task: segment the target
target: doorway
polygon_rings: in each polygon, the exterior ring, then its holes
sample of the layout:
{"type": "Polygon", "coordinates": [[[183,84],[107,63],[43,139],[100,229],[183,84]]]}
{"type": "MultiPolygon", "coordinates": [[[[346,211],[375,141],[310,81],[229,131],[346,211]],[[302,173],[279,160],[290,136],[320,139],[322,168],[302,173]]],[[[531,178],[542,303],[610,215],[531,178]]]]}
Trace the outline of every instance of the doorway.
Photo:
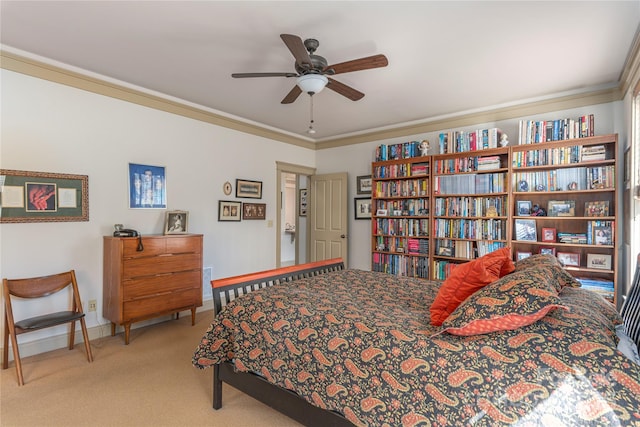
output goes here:
{"type": "Polygon", "coordinates": [[[306,209],[302,209],[300,204],[301,192],[309,188],[309,178],[315,173],[315,169],[298,165],[276,162],[277,168],[277,185],[276,228],[276,268],[308,262],[308,225],[306,209]]]}

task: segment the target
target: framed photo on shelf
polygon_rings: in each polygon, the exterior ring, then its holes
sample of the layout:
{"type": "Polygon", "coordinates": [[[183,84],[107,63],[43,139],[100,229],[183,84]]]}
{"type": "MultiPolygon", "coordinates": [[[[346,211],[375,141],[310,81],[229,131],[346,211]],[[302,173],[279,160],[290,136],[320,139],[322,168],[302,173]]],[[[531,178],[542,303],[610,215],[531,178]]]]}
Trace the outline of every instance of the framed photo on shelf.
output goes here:
{"type": "Polygon", "coordinates": [[[355,218],[356,220],[361,219],[371,219],[372,215],[372,203],[371,198],[354,198],[354,206],[355,218]]]}
{"type": "Polygon", "coordinates": [[[220,200],[219,203],[219,212],[218,221],[241,221],[241,211],[242,203],[234,201],[224,201],[220,200]]]}
{"type": "Polygon", "coordinates": [[[242,203],[242,219],[247,220],[264,220],[266,217],[266,203],[242,203]]]}
{"type": "Polygon", "coordinates": [[[551,255],[556,256],[556,248],[552,247],[541,247],[539,251],[540,254],[547,254],[551,255]]]}
{"type": "Polygon", "coordinates": [[[372,179],[371,175],[367,175],[365,176],[357,176],[357,194],[371,194],[372,188],[372,179]]]}
{"type": "Polygon", "coordinates": [[[520,216],[530,216],[532,212],[532,205],[531,201],[517,201],[517,215],[520,216]]]}
{"type": "Polygon", "coordinates": [[[532,219],[515,219],[515,226],[516,240],[521,241],[537,241],[536,221],[532,219]]]}
{"type": "Polygon", "coordinates": [[[609,270],[611,270],[611,255],[607,254],[587,254],[587,268],[609,270]]]}
{"type": "Polygon", "coordinates": [[[563,201],[552,201],[554,200],[548,202],[548,208],[547,210],[548,216],[575,216],[575,201],[571,200],[563,201]]]}
{"type": "Polygon", "coordinates": [[[543,227],[541,230],[542,235],[541,240],[544,242],[556,242],[556,229],[554,228],[543,227]]]}
{"type": "Polygon", "coordinates": [[[377,209],[376,214],[376,216],[388,216],[388,210],[386,209],[377,209]]]}
{"type": "Polygon", "coordinates": [[[516,259],[517,261],[525,259],[531,256],[532,254],[531,252],[517,251],[516,254],[516,259]]]}
{"type": "Polygon", "coordinates": [[[188,219],[189,213],[186,211],[168,211],[166,213],[164,235],[175,234],[186,234],[188,231],[188,219]]]}
{"type": "Polygon", "coordinates": [[[440,247],[438,250],[438,255],[441,256],[448,256],[448,257],[452,256],[452,248],[448,247],[440,247]]]}
{"type": "Polygon", "coordinates": [[[609,201],[589,201],[585,203],[585,216],[590,217],[602,217],[609,216],[609,201]]]}
{"type": "Polygon", "coordinates": [[[599,225],[593,227],[593,241],[595,245],[613,245],[613,238],[612,227],[609,225],[599,225]]]}
{"type": "Polygon", "coordinates": [[[580,254],[578,253],[560,252],[557,253],[557,258],[563,265],[568,266],[580,266],[580,254]]]}
{"type": "Polygon", "coordinates": [[[299,198],[298,215],[301,216],[307,216],[308,198],[308,190],[306,189],[300,189],[299,192],[299,198]]]}
{"type": "Polygon", "coordinates": [[[251,198],[262,199],[262,181],[253,181],[240,179],[236,179],[236,198],[251,198]]]}

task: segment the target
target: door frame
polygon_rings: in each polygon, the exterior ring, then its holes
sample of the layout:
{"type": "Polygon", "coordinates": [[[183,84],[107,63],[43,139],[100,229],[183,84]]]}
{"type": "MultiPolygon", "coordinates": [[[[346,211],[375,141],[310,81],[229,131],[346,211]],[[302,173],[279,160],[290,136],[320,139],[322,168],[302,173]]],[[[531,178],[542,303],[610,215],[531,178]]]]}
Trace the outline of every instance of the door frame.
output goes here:
{"type": "MultiPolygon", "coordinates": [[[[276,234],[276,249],[275,247],[276,268],[281,268],[281,241],[282,235],[281,230],[282,226],[282,222],[281,218],[283,198],[282,177],[283,173],[296,174],[296,186],[295,190],[296,198],[296,206],[299,192],[299,176],[306,176],[307,188],[309,188],[310,177],[316,173],[316,168],[293,164],[284,162],[276,161],[276,215],[276,226],[275,230],[276,234]]],[[[309,254],[309,220],[306,224],[305,236],[307,236],[304,243],[306,246],[306,253],[309,254]]],[[[296,256],[295,254],[296,263],[298,262],[298,258],[300,239],[296,237],[296,256]]],[[[298,229],[299,223],[299,218],[296,212],[296,230],[298,229]]],[[[307,207],[309,212],[310,206],[307,207]]]]}

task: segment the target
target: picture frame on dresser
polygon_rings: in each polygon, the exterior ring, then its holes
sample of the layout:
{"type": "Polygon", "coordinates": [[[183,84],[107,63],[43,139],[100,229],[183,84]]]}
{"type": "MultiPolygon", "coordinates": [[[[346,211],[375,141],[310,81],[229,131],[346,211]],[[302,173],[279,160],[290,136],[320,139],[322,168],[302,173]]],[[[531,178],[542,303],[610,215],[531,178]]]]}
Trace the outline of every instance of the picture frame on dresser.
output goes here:
{"type": "Polygon", "coordinates": [[[165,235],[176,234],[188,234],[188,221],[189,213],[186,211],[166,211],[164,233],[165,235]]]}

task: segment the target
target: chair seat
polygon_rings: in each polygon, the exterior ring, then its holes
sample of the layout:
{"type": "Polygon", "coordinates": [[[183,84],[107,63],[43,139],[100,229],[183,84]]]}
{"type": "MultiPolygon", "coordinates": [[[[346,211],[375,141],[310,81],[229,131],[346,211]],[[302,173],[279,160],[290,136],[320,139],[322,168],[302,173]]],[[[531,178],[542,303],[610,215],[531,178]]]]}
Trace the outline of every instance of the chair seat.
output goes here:
{"type": "Polygon", "coordinates": [[[72,311],[60,311],[62,312],[57,312],[25,319],[24,319],[15,323],[16,327],[22,330],[35,330],[55,326],[55,325],[67,323],[81,318],[86,315],[83,313],[72,311]]]}

